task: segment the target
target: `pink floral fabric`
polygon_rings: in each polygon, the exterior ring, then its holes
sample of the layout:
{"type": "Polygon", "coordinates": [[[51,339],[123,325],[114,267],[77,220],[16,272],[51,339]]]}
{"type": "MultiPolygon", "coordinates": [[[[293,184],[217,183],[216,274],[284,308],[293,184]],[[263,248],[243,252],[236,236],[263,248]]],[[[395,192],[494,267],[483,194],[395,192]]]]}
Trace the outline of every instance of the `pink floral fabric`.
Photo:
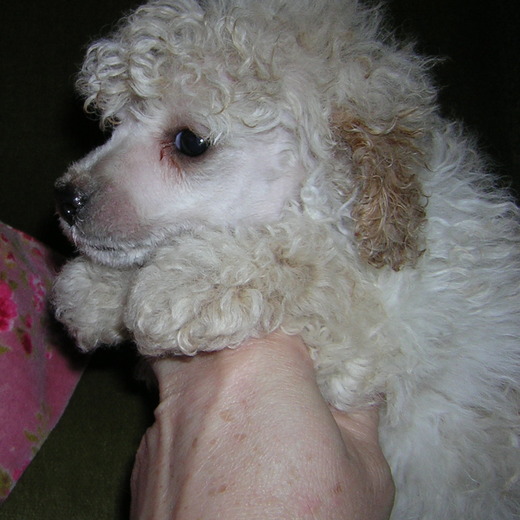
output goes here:
{"type": "Polygon", "coordinates": [[[0,222],[0,503],[6,498],[61,416],[81,375],[83,367],[71,362],[67,355],[68,346],[51,318],[46,299],[57,267],[57,256],[44,246],[32,238],[0,222]]]}

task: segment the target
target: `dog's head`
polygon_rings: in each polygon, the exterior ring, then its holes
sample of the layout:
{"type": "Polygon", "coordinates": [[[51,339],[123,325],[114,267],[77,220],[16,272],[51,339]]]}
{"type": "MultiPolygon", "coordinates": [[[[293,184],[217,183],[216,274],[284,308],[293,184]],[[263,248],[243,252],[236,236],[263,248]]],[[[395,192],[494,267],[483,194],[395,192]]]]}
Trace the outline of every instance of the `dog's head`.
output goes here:
{"type": "Polygon", "coordinates": [[[412,262],[420,255],[419,235],[424,216],[424,203],[416,173],[423,158],[428,127],[432,120],[433,92],[425,78],[424,64],[412,51],[381,40],[377,12],[361,9],[355,1],[332,0],[289,2],[278,0],[153,0],[129,16],[111,37],[90,46],[78,83],[88,109],[98,112],[104,125],[114,127],[110,140],[70,169],[55,185],[63,228],[80,250],[95,260],[117,266],[141,262],[159,244],[182,231],[206,225],[229,226],[263,223],[279,219],[289,204],[320,218],[330,218],[357,242],[361,257],[375,266],[389,265],[395,269],[412,262]]]}

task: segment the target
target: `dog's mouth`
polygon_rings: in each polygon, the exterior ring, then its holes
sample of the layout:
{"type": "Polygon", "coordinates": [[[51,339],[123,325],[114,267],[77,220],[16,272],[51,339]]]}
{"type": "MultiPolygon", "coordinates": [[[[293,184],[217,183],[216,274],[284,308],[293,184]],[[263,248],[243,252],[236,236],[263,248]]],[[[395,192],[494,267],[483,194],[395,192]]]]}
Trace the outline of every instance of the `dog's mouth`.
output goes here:
{"type": "Polygon", "coordinates": [[[99,263],[119,268],[129,267],[135,265],[139,265],[145,262],[151,253],[151,250],[147,247],[134,245],[123,248],[119,248],[107,246],[91,245],[85,245],[79,248],[84,254],[99,263]]]}
{"type": "Polygon", "coordinates": [[[130,267],[130,266],[143,264],[150,255],[152,251],[150,247],[139,245],[128,245],[124,247],[117,247],[102,245],[85,244],[78,247],[84,254],[99,263],[119,268],[130,267]]]}
{"type": "Polygon", "coordinates": [[[90,258],[95,262],[113,267],[120,268],[128,267],[143,264],[151,254],[156,246],[152,240],[145,242],[133,242],[129,241],[120,244],[116,244],[110,240],[94,239],[89,239],[73,232],[71,237],[79,252],[90,258]]]}

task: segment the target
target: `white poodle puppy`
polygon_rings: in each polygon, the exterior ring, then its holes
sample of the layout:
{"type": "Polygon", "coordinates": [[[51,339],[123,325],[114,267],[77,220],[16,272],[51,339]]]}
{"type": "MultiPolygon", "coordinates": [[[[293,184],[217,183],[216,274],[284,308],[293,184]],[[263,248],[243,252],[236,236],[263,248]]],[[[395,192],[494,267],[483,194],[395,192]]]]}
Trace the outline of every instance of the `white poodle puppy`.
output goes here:
{"type": "Polygon", "coordinates": [[[77,163],[56,183],[62,227],[83,255],[66,266],[56,282],[55,303],[58,315],[85,350],[131,338],[145,356],[188,354],[238,346],[249,336],[261,336],[278,328],[302,336],[310,349],[323,395],[336,407],[347,410],[370,404],[383,394],[387,400],[381,412],[381,441],[397,486],[394,520],[495,520],[519,518],[520,272],[519,213],[509,194],[495,187],[483,163],[458,126],[440,118],[428,72],[430,62],[418,56],[411,46],[396,43],[380,22],[380,11],[364,7],[355,0],[153,0],[127,17],[111,37],[91,45],[78,82],[87,104],[114,131],[108,142],[77,163]]]}

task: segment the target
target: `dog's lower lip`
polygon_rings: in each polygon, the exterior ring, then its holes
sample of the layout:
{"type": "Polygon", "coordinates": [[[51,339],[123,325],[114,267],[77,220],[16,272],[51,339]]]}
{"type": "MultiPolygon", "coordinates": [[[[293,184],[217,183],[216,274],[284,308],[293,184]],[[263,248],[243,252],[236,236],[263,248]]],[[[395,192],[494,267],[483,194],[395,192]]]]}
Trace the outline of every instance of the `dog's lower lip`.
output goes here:
{"type": "Polygon", "coordinates": [[[76,246],[80,249],[85,250],[90,250],[102,252],[115,253],[122,252],[124,248],[113,246],[113,245],[91,242],[85,240],[81,240],[75,239],[76,246]]]}
{"type": "Polygon", "coordinates": [[[100,253],[115,254],[127,254],[133,251],[142,249],[140,246],[135,244],[124,247],[119,247],[111,245],[103,244],[97,244],[87,243],[80,246],[80,248],[87,250],[96,251],[100,253]]]}
{"type": "Polygon", "coordinates": [[[122,249],[121,248],[117,248],[113,246],[103,245],[91,245],[92,248],[100,251],[115,252],[122,251],[122,249]]]}
{"type": "Polygon", "coordinates": [[[75,242],[79,251],[96,262],[114,267],[126,267],[132,265],[140,265],[149,255],[152,249],[145,244],[131,243],[127,243],[121,246],[105,243],[96,243],[96,241],[90,242],[86,240],[78,240],[75,242]]]}

